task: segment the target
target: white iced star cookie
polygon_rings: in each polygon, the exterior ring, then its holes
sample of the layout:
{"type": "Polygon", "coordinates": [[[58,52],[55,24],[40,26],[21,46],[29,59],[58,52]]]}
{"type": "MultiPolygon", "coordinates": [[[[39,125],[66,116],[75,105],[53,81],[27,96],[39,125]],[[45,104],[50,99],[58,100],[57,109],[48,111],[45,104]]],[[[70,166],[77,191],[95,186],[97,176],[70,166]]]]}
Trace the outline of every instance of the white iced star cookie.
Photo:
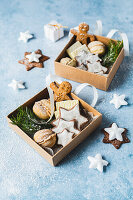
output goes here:
{"type": "Polygon", "coordinates": [[[25,89],[24,82],[20,81],[17,81],[13,79],[11,83],[9,84],[8,85],[8,86],[13,88],[14,90],[21,89],[25,89]]]}
{"type": "Polygon", "coordinates": [[[88,159],[90,162],[89,168],[93,168],[99,170],[97,171],[103,172],[103,167],[108,165],[108,162],[105,160],[103,160],[101,154],[98,154],[94,157],[88,156],[88,159]]]}
{"type": "Polygon", "coordinates": [[[123,128],[119,128],[116,123],[113,123],[111,127],[109,128],[104,128],[104,129],[109,135],[109,140],[113,140],[116,139],[120,141],[123,141],[122,133],[126,130],[123,128]]]}
{"type": "Polygon", "coordinates": [[[27,59],[28,57],[29,62],[39,62],[39,58],[43,55],[39,54],[35,54],[37,53],[33,52],[30,54],[25,56],[27,59]]]}
{"type": "Polygon", "coordinates": [[[87,122],[88,120],[88,119],[80,114],[79,108],[79,104],[76,104],[72,109],[68,110],[60,107],[59,111],[60,113],[60,118],[61,118],[68,121],[73,120],[75,119],[77,122],[78,129],[80,130],[81,125],[87,122]]]}
{"type": "Polygon", "coordinates": [[[58,140],[58,144],[64,146],[69,143],[72,139],[72,138],[74,135],[74,133],[72,132],[67,131],[69,130],[64,129],[61,133],[57,134],[58,140]]]}
{"type": "Polygon", "coordinates": [[[52,127],[52,131],[58,134],[59,133],[61,133],[64,129],[68,129],[67,130],[76,134],[78,134],[80,131],[79,130],[74,128],[75,122],[74,120],[68,121],[67,121],[63,119],[58,119],[60,120],[56,119],[58,120],[58,125],[53,128],[52,127]]]}
{"type": "Polygon", "coordinates": [[[127,105],[128,103],[123,99],[125,99],[125,95],[124,94],[119,96],[120,95],[115,94],[114,93],[113,98],[110,102],[112,104],[114,104],[116,109],[118,109],[123,105],[127,105]]]}
{"type": "Polygon", "coordinates": [[[20,32],[20,35],[18,39],[20,42],[21,40],[25,42],[23,43],[27,43],[28,40],[34,37],[33,36],[33,35],[28,32],[30,31],[25,31],[27,32],[20,32]]]}

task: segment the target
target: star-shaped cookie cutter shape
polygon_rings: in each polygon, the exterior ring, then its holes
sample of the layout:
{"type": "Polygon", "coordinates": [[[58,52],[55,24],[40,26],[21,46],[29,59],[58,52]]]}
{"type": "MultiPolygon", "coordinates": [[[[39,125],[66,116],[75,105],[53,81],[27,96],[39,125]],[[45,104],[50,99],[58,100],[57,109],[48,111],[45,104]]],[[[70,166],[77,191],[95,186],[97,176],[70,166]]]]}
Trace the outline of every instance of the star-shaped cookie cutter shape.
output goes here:
{"type": "MultiPolygon", "coordinates": [[[[28,71],[35,67],[41,68],[45,67],[43,66],[43,62],[49,59],[49,57],[42,54],[42,52],[39,48],[38,50],[33,53],[37,54],[38,55],[39,54],[42,56],[38,56],[39,62],[35,62],[35,61],[30,62],[28,58],[30,54],[31,54],[34,52],[25,52],[24,57],[24,59],[18,61],[18,63],[23,64],[26,66],[26,70],[28,71]]],[[[37,59],[36,61],[38,61],[37,59]]]]}

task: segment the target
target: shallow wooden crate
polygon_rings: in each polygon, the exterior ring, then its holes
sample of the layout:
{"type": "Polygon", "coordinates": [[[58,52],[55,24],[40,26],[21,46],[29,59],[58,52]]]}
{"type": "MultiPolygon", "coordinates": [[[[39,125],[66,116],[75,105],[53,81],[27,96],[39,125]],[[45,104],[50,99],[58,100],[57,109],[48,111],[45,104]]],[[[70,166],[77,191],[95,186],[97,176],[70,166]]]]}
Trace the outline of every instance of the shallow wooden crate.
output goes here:
{"type": "MultiPolygon", "coordinates": [[[[75,67],[70,66],[66,65],[60,63],[61,58],[68,56],[66,52],[66,48],[67,50],[76,40],[75,36],[73,36],[65,47],[56,59],[55,62],[55,71],[56,75],[63,77],[70,80],[82,83],[88,83],[94,86],[99,89],[107,91],[108,88],[118,69],[124,57],[124,50],[123,47],[120,53],[108,74],[107,77],[82,70],[75,67]]],[[[96,36],[96,40],[100,41],[106,45],[108,45],[110,38],[108,38],[101,36],[96,36]]],[[[114,41],[116,41],[115,39],[114,41]]]]}
{"type": "MultiPolygon", "coordinates": [[[[17,126],[12,124],[10,118],[12,115],[16,115],[18,110],[18,108],[12,112],[7,116],[7,120],[10,127],[19,135],[33,148],[43,157],[53,166],[57,165],[66,155],[70,152],[79,144],[93,132],[100,124],[102,120],[102,114],[93,108],[88,104],[78,97],[72,93],[72,98],[75,99],[79,100],[83,107],[88,110],[88,111],[93,113],[94,116],[97,116],[94,120],[73,139],[65,146],[60,149],[57,153],[52,156],[48,153],[41,147],[32,139],[23,131],[17,126]]],[[[22,105],[19,107],[26,107],[26,106],[31,108],[35,102],[45,98],[48,98],[48,92],[46,87],[45,89],[40,92],[26,102],[22,105]]]]}

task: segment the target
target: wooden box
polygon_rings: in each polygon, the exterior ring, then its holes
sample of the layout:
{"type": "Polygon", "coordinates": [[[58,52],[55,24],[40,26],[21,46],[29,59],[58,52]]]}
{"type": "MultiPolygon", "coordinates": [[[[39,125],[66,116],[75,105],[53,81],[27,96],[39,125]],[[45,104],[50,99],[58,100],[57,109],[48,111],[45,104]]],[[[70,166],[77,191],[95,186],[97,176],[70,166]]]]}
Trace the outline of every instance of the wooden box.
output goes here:
{"type": "MultiPolygon", "coordinates": [[[[66,65],[60,63],[61,58],[68,56],[66,51],[76,40],[75,36],[74,35],[71,39],[59,55],[56,59],[55,62],[55,73],[60,76],[71,80],[74,81],[82,83],[88,83],[94,86],[99,89],[107,91],[108,88],[119,67],[124,57],[124,50],[123,47],[120,53],[108,74],[106,78],[106,76],[96,74],[79,69],[78,69],[75,67],[70,66],[66,65]]],[[[102,36],[96,36],[96,40],[100,41],[106,45],[109,43],[110,39],[102,36]]],[[[116,41],[115,39],[114,41],[116,41]]]]}
{"type": "MultiPolygon", "coordinates": [[[[100,113],[85,102],[72,93],[71,96],[72,94],[73,99],[78,99],[84,108],[93,113],[94,116],[97,116],[92,122],[75,137],[65,146],[60,149],[57,153],[52,156],[48,153],[41,147],[32,139],[24,132],[17,126],[12,124],[10,118],[12,115],[16,115],[18,110],[18,108],[12,112],[7,116],[7,120],[10,127],[19,135],[33,148],[53,166],[57,165],[67,154],[71,151],[80,143],[92,133],[100,124],[102,120],[102,114],[100,114],[100,113]]],[[[48,98],[49,95],[48,94],[47,88],[46,88],[40,92],[26,102],[22,105],[19,107],[26,107],[26,106],[31,108],[35,102],[45,98],[48,98]]]]}

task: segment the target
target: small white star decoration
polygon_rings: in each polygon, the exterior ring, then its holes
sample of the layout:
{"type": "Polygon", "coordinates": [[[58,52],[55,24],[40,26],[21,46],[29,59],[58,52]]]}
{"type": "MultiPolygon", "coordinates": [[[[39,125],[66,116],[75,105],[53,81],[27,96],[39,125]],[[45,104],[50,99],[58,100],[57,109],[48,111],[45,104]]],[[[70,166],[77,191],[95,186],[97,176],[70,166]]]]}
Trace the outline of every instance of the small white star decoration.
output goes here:
{"type": "Polygon", "coordinates": [[[123,141],[122,133],[126,130],[123,128],[119,128],[116,123],[113,123],[111,127],[109,128],[104,128],[104,129],[109,135],[109,140],[113,140],[116,139],[120,141],[123,141]]]}
{"type": "Polygon", "coordinates": [[[35,52],[30,53],[32,54],[26,55],[26,58],[28,58],[29,62],[34,62],[32,61],[36,62],[39,62],[39,58],[43,55],[39,54],[36,54],[35,52]]]}
{"type": "Polygon", "coordinates": [[[123,99],[125,99],[125,95],[124,94],[120,95],[115,94],[114,93],[113,98],[110,102],[110,104],[114,104],[116,109],[118,109],[123,105],[127,105],[128,103],[123,99]]]}
{"type": "Polygon", "coordinates": [[[25,31],[27,32],[20,32],[20,35],[18,39],[20,42],[21,40],[25,43],[27,43],[28,40],[34,37],[33,36],[33,35],[28,32],[30,31],[25,31]]]}
{"type": "Polygon", "coordinates": [[[17,81],[13,79],[11,83],[9,84],[8,85],[8,86],[13,88],[14,90],[21,89],[25,89],[24,82],[20,81],[17,81]]]}
{"type": "Polygon", "coordinates": [[[90,162],[89,168],[93,168],[99,170],[97,171],[103,172],[103,167],[108,165],[108,162],[105,160],[103,160],[101,154],[96,154],[96,156],[94,157],[88,156],[88,159],[90,162]]]}

